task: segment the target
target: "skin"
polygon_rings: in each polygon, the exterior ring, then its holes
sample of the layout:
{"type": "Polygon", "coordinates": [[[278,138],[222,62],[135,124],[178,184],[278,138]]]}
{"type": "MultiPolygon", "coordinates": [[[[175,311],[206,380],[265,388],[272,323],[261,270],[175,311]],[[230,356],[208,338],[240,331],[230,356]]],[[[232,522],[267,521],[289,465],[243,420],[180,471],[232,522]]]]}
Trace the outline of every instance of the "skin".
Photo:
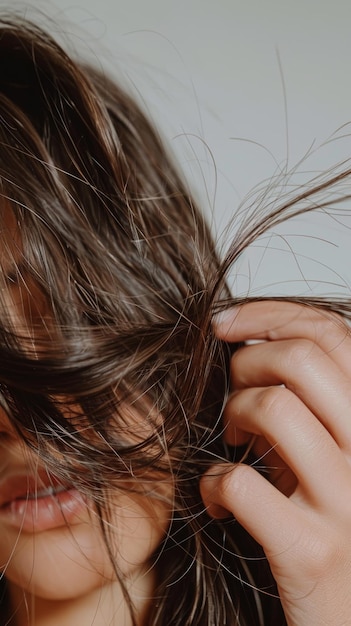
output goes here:
{"type": "MultiPolygon", "coordinates": [[[[129,626],[132,622],[120,585],[116,577],[101,535],[98,518],[88,500],[67,523],[63,515],[54,527],[47,530],[39,530],[33,521],[33,527],[21,531],[13,527],[6,515],[0,514],[0,564],[5,573],[14,614],[10,626],[70,626],[74,623],[84,623],[96,626],[129,626]]],[[[110,528],[111,545],[117,565],[124,578],[139,619],[139,624],[143,623],[152,594],[154,583],[153,573],[149,563],[152,554],[163,537],[169,517],[165,505],[144,496],[132,496],[122,493],[111,495],[112,509],[110,528]]],[[[41,467],[37,460],[33,458],[14,437],[10,425],[6,431],[6,418],[2,416],[2,435],[7,441],[1,445],[0,477],[18,471],[29,476],[41,467]]]]}
{"type": "MultiPolygon", "coordinates": [[[[34,518],[32,526],[27,520],[25,527],[14,526],[9,515],[0,510],[0,569],[4,572],[11,601],[11,626],[71,626],[75,624],[88,624],[94,626],[130,626],[132,622],[128,606],[103,540],[98,517],[91,502],[85,499],[73,516],[60,515],[60,508],[54,495],[50,504],[56,509],[55,523],[50,528],[40,529],[34,518]]],[[[152,555],[166,532],[170,518],[168,501],[169,489],[159,481],[150,494],[150,485],[138,485],[138,493],[131,494],[126,490],[111,492],[109,499],[110,514],[108,527],[111,550],[133,605],[138,624],[147,624],[147,613],[154,587],[154,575],[150,565],[152,555]]],[[[51,336],[50,311],[35,281],[23,271],[13,271],[21,262],[21,243],[18,228],[11,210],[6,210],[0,235],[1,250],[0,259],[3,275],[8,278],[6,290],[2,294],[11,323],[26,337],[24,345],[35,351],[43,338],[47,341],[51,336]],[[33,325],[41,330],[32,332],[33,325]]],[[[11,477],[32,477],[45,474],[41,460],[21,443],[4,412],[0,408],[0,488],[11,477]]],[[[137,416],[127,414],[133,422],[133,431],[137,434],[137,416]]]]}
{"type": "MultiPolygon", "coordinates": [[[[232,513],[263,546],[275,577],[289,626],[341,626],[349,623],[351,566],[350,530],[351,526],[351,421],[348,416],[351,399],[350,337],[348,329],[339,317],[290,303],[263,302],[248,304],[228,312],[216,321],[217,337],[233,342],[256,340],[260,342],[240,349],[233,356],[231,369],[233,390],[225,410],[226,438],[231,445],[252,441],[255,453],[267,470],[264,477],[251,467],[243,465],[214,467],[202,481],[202,496],[214,518],[232,513]]],[[[70,626],[76,622],[98,626],[130,626],[131,619],[119,584],[112,569],[91,504],[87,503],[70,523],[42,532],[35,527],[19,533],[0,515],[0,564],[5,573],[15,614],[10,626],[70,626]]],[[[152,572],[149,566],[151,556],[167,529],[169,512],[161,500],[115,493],[112,505],[112,546],[118,566],[125,577],[139,624],[147,624],[147,612],[154,584],[152,572]]],[[[13,323],[25,328],[26,320],[45,321],[45,334],[50,331],[50,316],[36,286],[20,280],[8,284],[8,305],[13,323]]],[[[16,471],[32,473],[40,467],[40,460],[24,451],[5,415],[0,414],[1,443],[0,476],[16,471]]],[[[11,275],[11,265],[19,260],[21,252],[17,227],[12,220],[2,234],[6,242],[1,260],[5,274],[11,275]]],[[[38,337],[28,337],[29,344],[37,345],[38,337]]]]}
{"type": "Polygon", "coordinates": [[[219,517],[232,513],[263,547],[272,569],[289,626],[344,626],[350,623],[351,607],[350,585],[351,577],[351,421],[350,417],[351,395],[351,340],[348,326],[335,315],[291,303],[265,301],[247,304],[227,312],[216,320],[217,336],[231,342],[257,340],[234,353],[231,365],[232,392],[225,411],[226,437],[229,443],[236,444],[251,440],[260,465],[268,469],[263,477],[252,467],[244,465],[223,465],[213,468],[203,480],[201,488],[204,500],[212,516],[219,517]]]}

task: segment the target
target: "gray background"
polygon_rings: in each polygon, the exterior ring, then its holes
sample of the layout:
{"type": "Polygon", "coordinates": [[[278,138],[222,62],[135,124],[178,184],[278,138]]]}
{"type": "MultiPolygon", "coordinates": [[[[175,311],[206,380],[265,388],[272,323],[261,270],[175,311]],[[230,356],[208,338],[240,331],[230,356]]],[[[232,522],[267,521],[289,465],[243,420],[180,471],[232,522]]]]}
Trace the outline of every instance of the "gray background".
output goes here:
{"type": "MultiPolygon", "coordinates": [[[[213,228],[222,247],[227,245],[235,230],[224,233],[225,227],[252,188],[284,167],[292,168],[311,149],[313,154],[299,168],[311,172],[328,168],[351,155],[350,129],[351,113],[351,84],[350,80],[351,40],[350,33],[351,3],[347,0],[288,0],[127,0],[67,0],[20,2],[14,1],[10,4],[0,3],[0,7],[16,9],[38,19],[38,9],[53,18],[49,28],[56,33],[66,32],[75,47],[85,55],[104,64],[138,94],[163,130],[175,151],[205,210],[213,222],[213,228]]],[[[236,292],[256,294],[320,293],[349,295],[351,278],[350,227],[349,208],[346,204],[337,220],[318,215],[288,224],[256,243],[237,265],[233,273],[233,287],[236,292]]]]}

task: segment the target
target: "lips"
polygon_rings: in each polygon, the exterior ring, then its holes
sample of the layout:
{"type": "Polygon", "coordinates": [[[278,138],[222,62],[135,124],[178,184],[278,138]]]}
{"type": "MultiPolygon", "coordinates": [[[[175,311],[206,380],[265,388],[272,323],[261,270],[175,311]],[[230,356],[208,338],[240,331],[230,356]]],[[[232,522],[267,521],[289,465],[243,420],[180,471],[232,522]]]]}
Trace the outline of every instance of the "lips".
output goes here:
{"type": "Polygon", "coordinates": [[[86,510],[87,504],[85,497],[76,489],[61,482],[56,478],[45,471],[38,471],[38,475],[14,474],[0,482],[0,526],[4,523],[22,532],[35,533],[71,525],[82,521],[82,516],[86,510]]]}
{"type": "Polygon", "coordinates": [[[8,477],[0,482],[0,508],[9,505],[12,501],[19,500],[39,499],[43,497],[52,496],[60,492],[68,489],[68,487],[59,482],[58,479],[46,472],[38,472],[37,476],[29,476],[26,474],[20,474],[8,477]]]}

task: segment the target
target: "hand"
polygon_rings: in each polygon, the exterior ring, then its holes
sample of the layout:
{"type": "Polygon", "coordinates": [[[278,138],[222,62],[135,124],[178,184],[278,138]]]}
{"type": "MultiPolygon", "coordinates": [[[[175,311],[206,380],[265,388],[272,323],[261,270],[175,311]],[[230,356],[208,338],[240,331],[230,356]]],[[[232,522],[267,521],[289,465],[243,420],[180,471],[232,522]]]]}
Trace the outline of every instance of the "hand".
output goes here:
{"type": "Polygon", "coordinates": [[[277,583],[287,621],[290,626],[343,626],[351,624],[351,339],[348,326],[336,315],[289,302],[266,301],[247,304],[227,312],[216,324],[216,333],[219,338],[232,342],[243,342],[254,339],[262,341],[242,347],[232,356],[231,369],[232,392],[225,411],[226,440],[236,446],[254,437],[253,448],[259,460],[258,466],[267,466],[267,478],[250,466],[242,464],[216,466],[202,479],[201,490],[210,515],[218,517],[231,513],[263,547],[277,583]]]}

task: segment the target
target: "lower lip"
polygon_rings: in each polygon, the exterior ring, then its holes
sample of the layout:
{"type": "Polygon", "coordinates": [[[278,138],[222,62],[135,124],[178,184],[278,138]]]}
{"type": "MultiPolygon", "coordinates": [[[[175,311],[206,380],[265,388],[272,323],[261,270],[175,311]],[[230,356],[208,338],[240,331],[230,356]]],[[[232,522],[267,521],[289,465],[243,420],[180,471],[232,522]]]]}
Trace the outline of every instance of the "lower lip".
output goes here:
{"type": "Polygon", "coordinates": [[[16,499],[6,504],[0,508],[0,518],[5,519],[13,527],[20,531],[32,532],[39,532],[73,524],[82,520],[82,513],[86,506],[86,501],[83,495],[75,489],[71,489],[47,496],[30,499],[16,499]]]}

